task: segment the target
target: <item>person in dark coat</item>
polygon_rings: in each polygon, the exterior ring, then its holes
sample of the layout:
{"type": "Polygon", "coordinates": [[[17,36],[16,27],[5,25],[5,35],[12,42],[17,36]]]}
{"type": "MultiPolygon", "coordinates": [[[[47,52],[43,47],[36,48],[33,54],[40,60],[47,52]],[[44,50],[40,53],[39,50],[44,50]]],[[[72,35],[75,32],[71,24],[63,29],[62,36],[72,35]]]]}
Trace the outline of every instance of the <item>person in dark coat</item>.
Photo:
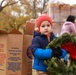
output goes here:
{"type": "Polygon", "coordinates": [[[51,16],[50,18],[47,14],[43,14],[36,19],[36,22],[38,29],[37,33],[35,30],[34,35],[34,37],[31,44],[31,50],[34,57],[33,69],[35,69],[37,74],[35,75],[48,75],[47,67],[44,63],[45,58],[46,59],[50,59],[54,56],[59,56],[63,58],[64,58],[64,56],[68,53],[63,49],[52,50],[51,48],[46,49],[46,47],[49,43],[50,42],[55,38],[56,38],[56,37],[53,32],[52,29],[52,21],[51,16]]]}

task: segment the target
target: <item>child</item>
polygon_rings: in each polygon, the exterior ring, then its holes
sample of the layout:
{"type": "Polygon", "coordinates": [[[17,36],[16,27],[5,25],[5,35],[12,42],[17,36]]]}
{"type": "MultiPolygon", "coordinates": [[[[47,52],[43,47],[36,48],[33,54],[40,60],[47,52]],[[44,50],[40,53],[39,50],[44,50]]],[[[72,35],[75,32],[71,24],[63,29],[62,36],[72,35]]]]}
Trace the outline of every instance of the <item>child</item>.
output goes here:
{"type": "Polygon", "coordinates": [[[76,28],[74,23],[75,21],[75,16],[71,15],[70,14],[67,18],[65,23],[63,24],[60,35],[62,35],[64,33],[72,34],[76,35],[76,28]]]}
{"type": "Polygon", "coordinates": [[[52,21],[51,16],[50,18],[47,14],[43,14],[37,18],[36,23],[38,27],[38,32],[33,33],[35,34],[34,37],[32,41],[31,48],[34,58],[33,69],[35,69],[37,73],[36,75],[48,75],[47,67],[44,63],[45,58],[46,59],[50,59],[54,56],[62,56],[63,57],[67,54],[65,50],[61,49],[63,50],[59,49],[55,50],[50,49],[52,48],[46,49],[46,47],[50,41],[52,41],[55,37],[54,33],[52,31],[52,21]]]}

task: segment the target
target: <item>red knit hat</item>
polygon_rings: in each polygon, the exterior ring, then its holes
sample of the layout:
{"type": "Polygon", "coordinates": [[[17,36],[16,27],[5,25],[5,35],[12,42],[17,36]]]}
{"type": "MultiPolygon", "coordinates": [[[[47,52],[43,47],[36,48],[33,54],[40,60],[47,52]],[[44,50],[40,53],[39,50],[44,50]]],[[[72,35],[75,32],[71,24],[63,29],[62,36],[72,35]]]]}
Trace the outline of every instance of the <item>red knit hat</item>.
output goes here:
{"type": "Polygon", "coordinates": [[[50,17],[46,14],[43,14],[36,19],[36,23],[39,29],[40,32],[40,26],[43,21],[49,21],[52,26],[52,18],[50,17]]]}

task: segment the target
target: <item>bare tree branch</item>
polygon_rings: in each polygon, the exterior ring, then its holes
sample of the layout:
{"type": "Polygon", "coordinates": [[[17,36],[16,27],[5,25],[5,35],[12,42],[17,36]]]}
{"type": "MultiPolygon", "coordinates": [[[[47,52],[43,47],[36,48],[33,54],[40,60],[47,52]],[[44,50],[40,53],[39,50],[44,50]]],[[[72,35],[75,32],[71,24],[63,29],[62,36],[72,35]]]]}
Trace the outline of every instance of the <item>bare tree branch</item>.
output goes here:
{"type": "Polygon", "coordinates": [[[0,5],[0,11],[1,13],[3,9],[8,6],[13,5],[19,2],[21,0],[14,2],[10,3],[12,2],[6,2],[8,3],[3,6],[2,5],[5,0],[3,0],[0,5]]]}

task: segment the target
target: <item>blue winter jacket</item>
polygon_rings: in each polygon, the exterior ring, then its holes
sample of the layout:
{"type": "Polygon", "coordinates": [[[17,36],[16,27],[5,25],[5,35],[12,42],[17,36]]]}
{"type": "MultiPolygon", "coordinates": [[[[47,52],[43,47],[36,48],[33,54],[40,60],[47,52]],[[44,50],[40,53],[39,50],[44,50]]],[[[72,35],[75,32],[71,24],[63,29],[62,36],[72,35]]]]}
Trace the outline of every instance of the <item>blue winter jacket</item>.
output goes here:
{"type": "MultiPolygon", "coordinates": [[[[47,68],[46,70],[47,67],[44,63],[44,59],[50,59],[52,56],[52,49],[51,48],[47,49],[46,48],[46,47],[48,44],[49,43],[47,37],[45,35],[41,35],[39,32],[35,32],[33,40],[32,39],[31,49],[34,56],[34,58],[33,69],[42,71],[47,72],[47,68]]],[[[54,33],[51,33],[50,40],[53,40],[56,36],[55,37],[54,33]]],[[[67,52],[64,52],[64,56],[66,53],[67,52]]],[[[63,49],[62,51],[64,51],[63,49]]],[[[61,57],[63,57],[62,55],[61,57]]]]}

